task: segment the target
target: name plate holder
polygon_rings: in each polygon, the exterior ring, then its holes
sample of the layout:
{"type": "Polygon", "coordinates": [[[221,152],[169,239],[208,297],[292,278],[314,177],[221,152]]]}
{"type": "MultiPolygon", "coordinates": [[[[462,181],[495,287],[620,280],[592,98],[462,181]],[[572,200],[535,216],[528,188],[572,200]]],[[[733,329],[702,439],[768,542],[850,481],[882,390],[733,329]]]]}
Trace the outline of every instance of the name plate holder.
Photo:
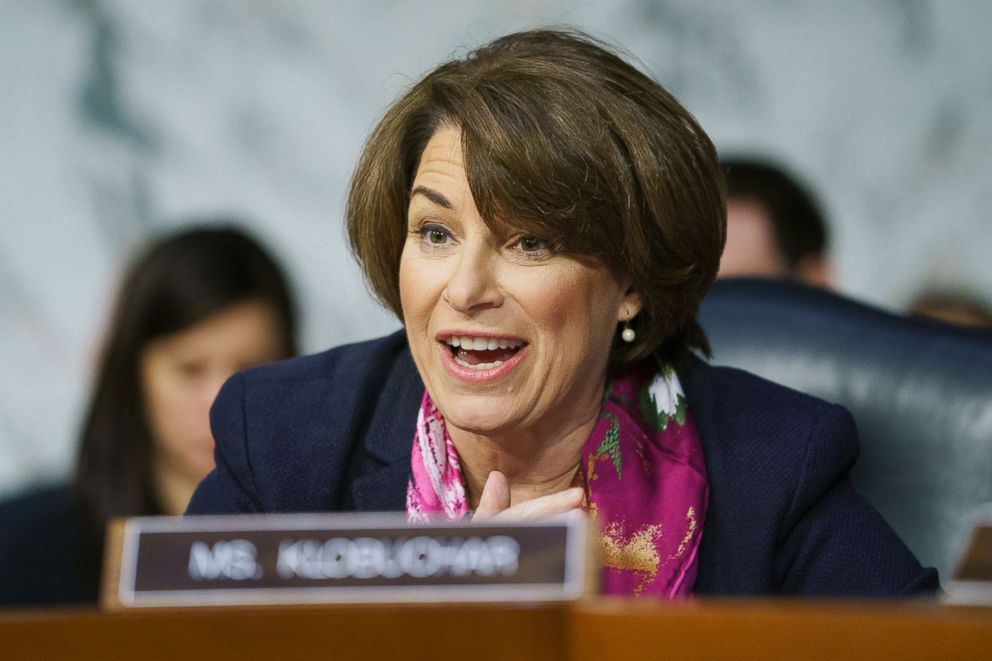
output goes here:
{"type": "Polygon", "coordinates": [[[115,521],[109,528],[101,604],[107,609],[336,603],[472,602],[546,602],[569,601],[594,592],[597,572],[590,558],[590,523],[580,512],[535,522],[438,522],[408,525],[403,514],[281,514],[169,517],[139,517],[115,521]]]}
{"type": "Polygon", "coordinates": [[[945,585],[946,591],[942,600],[944,604],[950,605],[992,607],[992,516],[986,516],[976,521],[964,550],[959,559],[951,581],[945,585]]]}

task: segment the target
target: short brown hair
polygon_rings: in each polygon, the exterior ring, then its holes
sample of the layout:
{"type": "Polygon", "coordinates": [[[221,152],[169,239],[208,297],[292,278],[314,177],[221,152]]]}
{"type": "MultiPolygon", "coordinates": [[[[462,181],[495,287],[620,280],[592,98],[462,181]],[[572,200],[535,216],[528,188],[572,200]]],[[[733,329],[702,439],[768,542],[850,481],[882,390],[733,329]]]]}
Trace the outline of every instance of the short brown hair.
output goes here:
{"type": "Polygon", "coordinates": [[[424,146],[441,126],[460,127],[468,184],[483,220],[492,227],[507,224],[550,240],[565,253],[598,259],[619,274],[629,277],[645,306],[632,324],[638,333],[634,344],[617,343],[611,356],[614,363],[638,359],[659,351],[680,363],[692,347],[709,354],[708,340],[695,319],[700,300],[716,276],[725,236],[723,179],[713,144],[688,111],[662,87],[592,37],[576,31],[534,30],[511,34],[434,69],[391,106],[368,139],[353,178],[347,205],[348,232],[352,248],[376,297],[402,319],[398,277],[412,183],[424,146]]]}

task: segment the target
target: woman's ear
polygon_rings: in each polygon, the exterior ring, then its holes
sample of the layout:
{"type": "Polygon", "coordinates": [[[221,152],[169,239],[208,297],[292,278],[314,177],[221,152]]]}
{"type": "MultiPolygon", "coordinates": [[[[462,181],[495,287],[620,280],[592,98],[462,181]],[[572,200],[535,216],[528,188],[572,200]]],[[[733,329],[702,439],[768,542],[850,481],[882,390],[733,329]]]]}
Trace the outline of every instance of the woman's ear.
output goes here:
{"type": "Polygon", "coordinates": [[[618,312],[618,321],[621,322],[632,320],[639,314],[643,307],[643,302],[641,296],[638,292],[634,291],[632,287],[628,287],[622,299],[618,312]]]}

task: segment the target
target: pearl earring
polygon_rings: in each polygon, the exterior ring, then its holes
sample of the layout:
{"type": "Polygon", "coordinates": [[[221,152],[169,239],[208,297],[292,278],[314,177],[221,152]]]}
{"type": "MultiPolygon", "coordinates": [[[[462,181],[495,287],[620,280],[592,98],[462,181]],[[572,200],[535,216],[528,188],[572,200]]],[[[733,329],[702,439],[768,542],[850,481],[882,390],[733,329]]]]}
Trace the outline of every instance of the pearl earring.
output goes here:
{"type": "Polygon", "coordinates": [[[629,324],[630,318],[628,314],[624,322],[624,328],[621,334],[621,337],[624,342],[630,343],[634,341],[636,337],[635,331],[631,328],[629,324]]]}

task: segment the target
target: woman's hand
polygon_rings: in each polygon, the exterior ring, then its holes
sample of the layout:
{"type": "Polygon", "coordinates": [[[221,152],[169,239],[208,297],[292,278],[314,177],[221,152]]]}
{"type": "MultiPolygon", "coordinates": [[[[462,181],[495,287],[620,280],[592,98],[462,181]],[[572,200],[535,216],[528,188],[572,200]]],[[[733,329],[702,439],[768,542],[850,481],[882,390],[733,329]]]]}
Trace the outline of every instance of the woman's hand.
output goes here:
{"type": "Polygon", "coordinates": [[[583,490],[578,487],[570,488],[560,492],[532,499],[518,504],[511,507],[509,486],[505,475],[498,471],[492,471],[489,475],[482,492],[479,505],[473,517],[473,521],[498,520],[523,520],[564,513],[577,508],[582,504],[584,496],[583,490]]]}

